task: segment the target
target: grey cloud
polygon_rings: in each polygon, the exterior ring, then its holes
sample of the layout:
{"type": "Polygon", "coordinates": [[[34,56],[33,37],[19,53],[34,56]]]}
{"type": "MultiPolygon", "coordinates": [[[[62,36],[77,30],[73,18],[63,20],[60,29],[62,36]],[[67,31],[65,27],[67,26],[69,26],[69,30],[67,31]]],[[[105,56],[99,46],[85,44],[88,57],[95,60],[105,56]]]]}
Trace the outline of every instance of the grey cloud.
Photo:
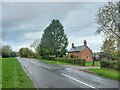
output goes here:
{"type": "Polygon", "coordinates": [[[31,21],[35,19],[39,19],[40,18],[41,20],[45,20],[43,19],[51,17],[54,18],[61,17],[65,17],[68,12],[72,9],[73,9],[78,5],[80,4],[74,3],[40,3],[34,2],[30,3],[32,2],[15,3],[5,3],[7,2],[3,3],[2,7],[3,9],[3,24],[5,23],[6,25],[6,21],[10,21],[15,22],[14,24],[16,25],[16,23],[21,23],[24,21],[24,22],[31,21]]]}
{"type": "MultiPolygon", "coordinates": [[[[33,33],[33,34],[37,32],[41,32],[43,30],[35,29],[28,29],[30,30],[24,29],[24,31],[19,29],[14,28],[16,29],[12,28],[14,29],[11,29],[7,28],[9,29],[3,28],[2,35],[3,33],[2,37],[3,36],[2,40],[3,38],[3,41],[7,41],[13,43],[14,42],[19,43],[17,42],[21,43],[19,42],[24,42],[24,40],[29,40],[29,38],[26,39],[25,36],[27,33],[33,33]]],[[[37,36],[37,38],[38,38],[38,37],[37,36]]]]}

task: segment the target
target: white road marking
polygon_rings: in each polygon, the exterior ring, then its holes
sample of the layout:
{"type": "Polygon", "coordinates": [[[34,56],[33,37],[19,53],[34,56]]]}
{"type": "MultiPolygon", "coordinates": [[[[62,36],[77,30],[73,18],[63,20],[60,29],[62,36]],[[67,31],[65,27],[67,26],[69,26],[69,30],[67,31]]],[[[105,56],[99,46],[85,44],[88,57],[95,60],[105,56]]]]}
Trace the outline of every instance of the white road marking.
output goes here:
{"type": "MultiPolygon", "coordinates": [[[[27,72],[24,66],[21,61],[18,60],[20,59],[17,59],[20,63],[22,67],[26,73],[30,78],[33,82],[32,78],[31,77],[27,72]]],[[[33,83],[34,87],[37,88],[37,87],[34,82],[33,83]]]]}
{"type": "MultiPolygon", "coordinates": [[[[51,70],[51,68],[41,64],[39,64],[39,65],[47,69],[51,70]]],[[[35,64],[38,65],[38,64],[38,63],[34,61],[30,61],[30,62],[35,64]]]]}
{"type": "Polygon", "coordinates": [[[51,68],[41,64],[38,64],[45,68],[51,70],[51,68]]]}
{"type": "Polygon", "coordinates": [[[89,87],[93,88],[97,90],[100,90],[95,87],[83,82],[79,80],[67,75],[63,73],[62,74],[62,75],[67,77],[73,80],[83,84],[89,87]]]}

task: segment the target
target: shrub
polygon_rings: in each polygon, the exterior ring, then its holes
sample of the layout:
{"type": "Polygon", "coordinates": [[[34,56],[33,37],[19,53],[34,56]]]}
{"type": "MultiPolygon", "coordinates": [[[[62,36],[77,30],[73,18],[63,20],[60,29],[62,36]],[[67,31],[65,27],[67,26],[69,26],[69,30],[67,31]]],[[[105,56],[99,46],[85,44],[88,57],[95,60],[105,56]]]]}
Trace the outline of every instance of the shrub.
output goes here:
{"type": "Polygon", "coordinates": [[[120,62],[115,60],[108,60],[110,61],[106,60],[102,60],[100,63],[100,67],[103,68],[107,68],[114,69],[119,71],[120,69],[120,62]]]}

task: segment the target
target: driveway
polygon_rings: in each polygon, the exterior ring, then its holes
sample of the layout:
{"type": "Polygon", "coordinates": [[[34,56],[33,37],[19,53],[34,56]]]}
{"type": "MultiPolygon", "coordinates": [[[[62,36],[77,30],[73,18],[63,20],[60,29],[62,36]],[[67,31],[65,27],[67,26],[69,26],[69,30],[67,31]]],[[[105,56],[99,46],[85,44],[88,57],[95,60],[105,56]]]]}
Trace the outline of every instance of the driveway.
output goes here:
{"type": "Polygon", "coordinates": [[[88,90],[91,88],[94,90],[99,90],[101,88],[118,88],[118,81],[113,80],[100,77],[97,75],[92,74],[82,71],[80,71],[76,69],[74,69],[75,67],[71,68],[73,67],[62,65],[52,64],[38,60],[25,58],[17,58],[18,60],[21,64],[25,70],[26,72],[30,77],[37,88],[79,88],[83,89],[84,88],[88,88],[88,90]]]}

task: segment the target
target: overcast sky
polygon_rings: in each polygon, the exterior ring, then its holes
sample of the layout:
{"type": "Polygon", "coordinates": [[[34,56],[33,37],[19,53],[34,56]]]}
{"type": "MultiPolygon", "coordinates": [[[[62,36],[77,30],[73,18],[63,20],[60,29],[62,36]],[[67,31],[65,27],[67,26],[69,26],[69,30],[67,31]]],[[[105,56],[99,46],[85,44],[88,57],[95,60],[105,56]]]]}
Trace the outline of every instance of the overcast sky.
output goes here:
{"type": "Polygon", "coordinates": [[[66,35],[67,34],[69,41],[68,49],[72,48],[71,47],[71,43],[74,43],[76,46],[83,45],[83,41],[86,40],[87,40],[88,46],[94,51],[96,51],[100,49],[103,39],[104,38],[99,35],[98,35],[95,33],[97,29],[95,21],[96,16],[98,9],[104,5],[106,3],[104,2],[70,2],[72,3],[68,2],[44,2],[46,3],[40,2],[3,2],[2,5],[2,42],[3,44],[7,44],[11,46],[13,50],[17,51],[22,47],[28,47],[33,43],[35,39],[41,38],[42,33],[45,28],[46,27],[50,24],[51,20],[55,19],[59,19],[62,24],[63,24],[65,31],[66,35]]]}

